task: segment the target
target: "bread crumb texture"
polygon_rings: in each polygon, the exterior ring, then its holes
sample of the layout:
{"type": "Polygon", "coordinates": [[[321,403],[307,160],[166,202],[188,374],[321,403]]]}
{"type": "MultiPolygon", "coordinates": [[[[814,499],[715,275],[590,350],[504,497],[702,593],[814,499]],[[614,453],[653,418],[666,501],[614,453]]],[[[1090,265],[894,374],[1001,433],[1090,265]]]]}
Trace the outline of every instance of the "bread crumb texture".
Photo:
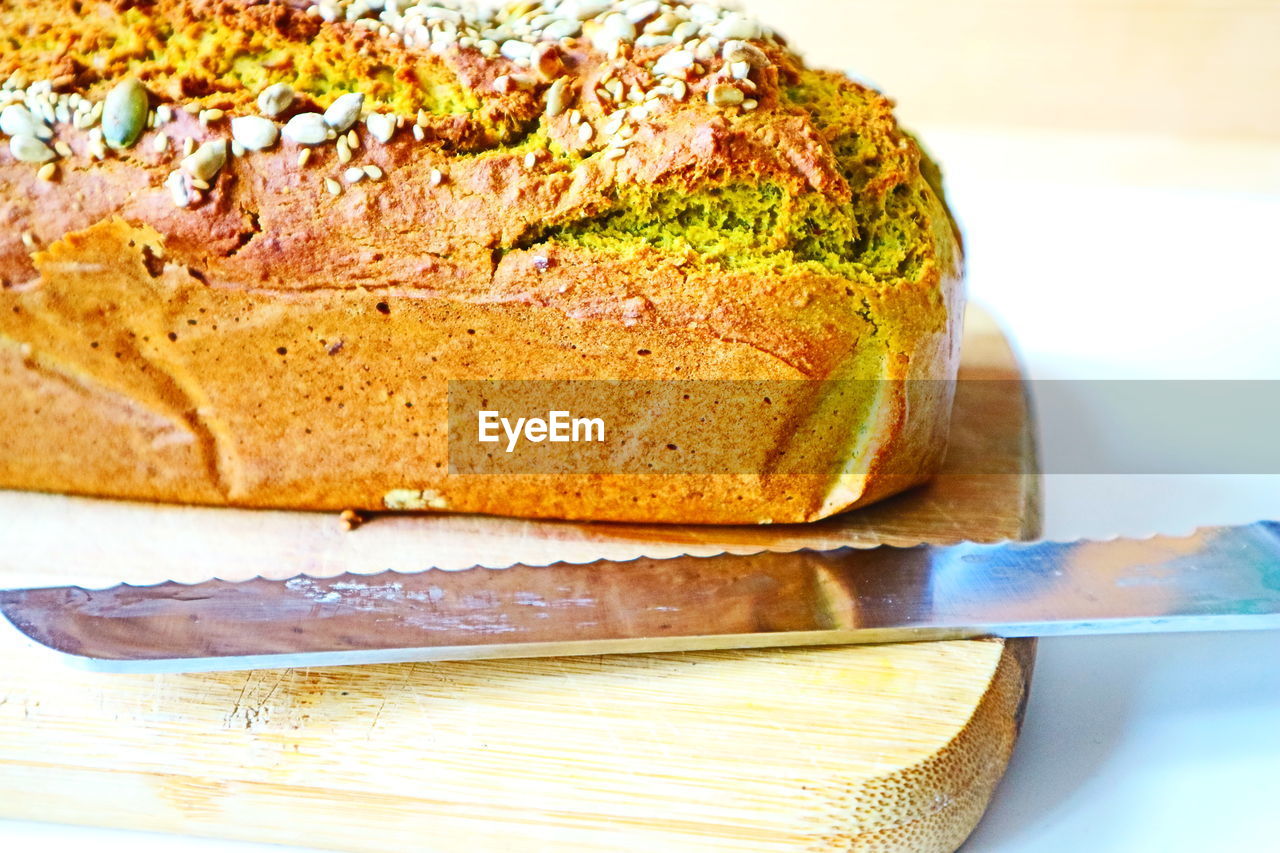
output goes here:
{"type": "MultiPolygon", "coordinates": [[[[891,100],[840,74],[807,68],[779,35],[742,15],[704,3],[548,0],[487,8],[450,2],[151,0],[13,0],[0,7],[0,218],[0,382],[17,400],[0,454],[0,485],[200,502],[365,509],[397,506],[556,516],[711,521],[806,520],[832,511],[831,483],[766,483],[759,477],[692,478],[656,491],[600,474],[551,496],[546,479],[504,489],[447,475],[444,405],[447,378],[953,378],[962,301],[960,244],[932,163],[893,117],[891,100]],[[70,442],[43,438],[50,420],[94,426],[70,442]]],[[[871,454],[849,469],[866,480],[877,453],[909,452],[922,469],[893,488],[919,480],[935,462],[949,401],[928,401],[909,414],[904,396],[885,402],[884,441],[868,443],[866,421],[840,424],[830,452],[871,454]]],[[[885,490],[844,483],[838,509],[885,490]]]]}

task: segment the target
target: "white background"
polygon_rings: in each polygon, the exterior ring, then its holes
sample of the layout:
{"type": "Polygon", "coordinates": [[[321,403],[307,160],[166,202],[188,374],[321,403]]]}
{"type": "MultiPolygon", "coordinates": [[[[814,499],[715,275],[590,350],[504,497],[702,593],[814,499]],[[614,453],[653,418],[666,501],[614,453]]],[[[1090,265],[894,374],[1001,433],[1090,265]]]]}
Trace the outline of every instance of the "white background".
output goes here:
{"type": "MultiPolygon", "coordinates": [[[[1274,149],[1238,143],[1178,143],[1155,138],[1024,133],[996,135],[960,129],[924,128],[924,137],[947,169],[951,200],[966,229],[971,295],[991,308],[1015,340],[1032,376],[1048,378],[1280,378],[1280,157],[1274,149]]],[[[1280,845],[1280,632],[1043,640],[1021,741],[990,810],[964,850],[1015,853],[1271,850],[1280,845]]],[[[1280,476],[1139,477],[1063,475],[1046,478],[1046,535],[1058,538],[1185,531],[1196,525],[1280,518],[1280,476]]],[[[281,848],[0,820],[0,850],[247,851],[281,848]]],[[[0,632],[0,655],[15,637],[0,632]]]]}

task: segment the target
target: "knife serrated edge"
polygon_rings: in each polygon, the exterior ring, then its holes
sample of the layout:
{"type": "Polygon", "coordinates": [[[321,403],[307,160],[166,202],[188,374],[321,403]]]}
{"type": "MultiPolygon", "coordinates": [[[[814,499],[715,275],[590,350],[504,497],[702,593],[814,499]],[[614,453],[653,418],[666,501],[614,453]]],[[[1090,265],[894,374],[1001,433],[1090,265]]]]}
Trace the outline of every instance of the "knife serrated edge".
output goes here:
{"type": "MultiPolygon", "coordinates": [[[[806,566],[815,574],[836,571],[816,593],[820,606],[811,620],[788,629],[724,630],[720,633],[676,631],[666,635],[613,635],[555,637],[554,641],[540,641],[536,632],[502,640],[482,635],[479,643],[414,644],[283,651],[275,645],[265,655],[254,647],[255,638],[238,621],[223,627],[239,639],[238,654],[184,656],[177,652],[200,648],[201,635],[186,606],[201,607],[206,599],[256,583],[280,592],[291,587],[286,581],[174,583],[146,586],[123,585],[97,593],[73,588],[0,592],[0,606],[17,627],[35,640],[65,653],[79,647],[79,664],[114,671],[178,671],[405,661],[661,651],[952,639],[981,636],[1043,636],[1073,633],[1115,633],[1139,630],[1196,630],[1280,627],[1280,583],[1262,577],[1266,590],[1259,607],[1175,608],[1170,612],[1128,612],[1030,618],[1029,608],[1014,609],[1015,618],[994,621],[977,611],[932,620],[927,608],[918,615],[889,608],[889,621],[879,625],[875,608],[903,594],[914,595],[926,604],[952,581],[983,578],[992,565],[954,563],[974,556],[1021,555],[1039,549],[1053,557],[1097,545],[1115,544],[1114,540],[1012,542],[1000,544],[970,543],[960,546],[933,546],[743,555],[738,562],[751,563],[751,557],[802,557],[806,553],[823,565],[806,566]],[[144,602],[144,617],[157,605],[164,617],[154,635],[144,630],[140,632],[150,651],[111,649],[128,614],[115,611],[97,621],[67,621],[77,595],[82,601],[105,600],[109,610],[114,597],[144,602]],[[174,648],[174,627],[197,642],[174,648]],[[31,616],[52,620],[53,628],[41,634],[31,616]],[[111,623],[106,638],[92,636],[96,625],[111,623]],[[900,573],[876,571],[876,564],[885,561],[900,573]],[[67,630],[83,632],[67,648],[67,630]],[[86,638],[98,650],[97,655],[84,652],[86,638]],[[203,585],[210,595],[189,595],[203,585]],[[925,574],[911,577],[910,572],[924,567],[925,574]],[[59,607],[58,596],[70,596],[59,607]]],[[[1259,545],[1266,558],[1267,572],[1280,573],[1280,522],[1262,522],[1242,527],[1205,527],[1186,537],[1157,536],[1127,541],[1183,556],[1213,554],[1212,549],[1223,542],[1259,545]]],[[[1054,565],[1053,559],[1043,559],[1036,575],[1036,561],[1014,567],[1017,579],[1070,587],[1075,574],[1045,570],[1054,565]]],[[[387,628],[386,609],[351,607],[346,615],[367,632],[361,636],[379,637],[387,628]],[[359,620],[365,610],[375,611],[366,625],[359,620]]],[[[1220,576],[1198,570],[1213,566],[1201,565],[1183,575],[1216,590],[1220,576]]],[[[707,569],[735,565],[709,558],[683,557],[684,565],[707,569]]],[[[441,574],[386,572],[416,581],[441,579],[441,574]]],[[[465,577],[471,581],[504,576],[503,569],[465,577]]],[[[596,561],[625,572],[633,561],[596,561]]],[[[1099,578],[1084,577],[1088,601],[1100,600],[1088,586],[1099,578]]],[[[1231,581],[1254,581],[1236,565],[1231,581]]],[[[513,566],[509,569],[539,572],[547,567],[513,566]]],[[[560,563],[562,567],[580,570],[589,564],[560,563]]],[[[704,613],[716,614],[719,602],[713,601],[704,613]]],[[[340,608],[347,603],[339,593],[333,605],[340,608]]],[[[1074,565],[1090,575],[1086,561],[1074,565]]],[[[351,585],[355,596],[368,587],[351,585]]],[[[1217,557],[1240,558],[1235,551],[1217,557]]],[[[673,560],[656,560],[658,569],[673,560]]],[[[334,579],[308,579],[323,584],[334,579]]],[[[410,630],[412,639],[425,636],[410,630]]],[[[303,601],[311,609],[317,601],[303,601]]]]}

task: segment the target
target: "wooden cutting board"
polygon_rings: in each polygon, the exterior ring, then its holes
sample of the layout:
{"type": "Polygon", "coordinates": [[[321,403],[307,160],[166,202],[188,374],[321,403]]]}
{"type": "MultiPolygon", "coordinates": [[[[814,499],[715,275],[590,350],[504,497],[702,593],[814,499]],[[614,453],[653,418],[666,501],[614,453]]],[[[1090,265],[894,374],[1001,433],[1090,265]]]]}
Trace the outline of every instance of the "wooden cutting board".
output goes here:
{"type": "MultiPolygon", "coordinates": [[[[136,676],[89,674],[65,667],[44,650],[17,644],[7,626],[0,647],[8,651],[0,684],[0,816],[163,831],[351,850],[739,850],[746,851],[853,850],[951,851],[960,845],[984,811],[1016,740],[1034,658],[1033,642],[963,641],[902,645],[401,665],[213,674],[136,676]]],[[[957,399],[953,457],[1000,451],[1017,457],[1016,474],[955,474],[832,525],[892,538],[933,516],[938,538],[1026,538],[1038,532],[1038,492],[1026,405],[1016,383],[962,383],[957,399]]],[[[963,373],[967,378],[1015,379],[1018,366],[991,321],[976,315],[968,326],[963,373]]],[[[486,521],[467,521],[482,536],[486,521]]]]}

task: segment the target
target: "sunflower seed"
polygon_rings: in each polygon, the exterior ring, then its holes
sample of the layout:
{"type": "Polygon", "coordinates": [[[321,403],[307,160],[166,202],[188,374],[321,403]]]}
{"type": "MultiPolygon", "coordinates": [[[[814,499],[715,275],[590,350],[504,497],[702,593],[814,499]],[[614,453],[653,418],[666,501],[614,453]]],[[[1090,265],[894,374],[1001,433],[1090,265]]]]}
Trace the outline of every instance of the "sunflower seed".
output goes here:
{"type": "Polygon", "coordinates": [[[578,20],[561,19],[554,21],[546,26],[542,32],[543,37],[549,40],[558,41],[565,38],[571,38],[577,36],[581,31],[581,25],[578,20]]]}
{"type": "Polygon", "coordinates": [[[280,131],[276,124],[269,119],[253,115],[245,115],[233,118],[230,125],[233,140],[247,150],[258,151],[269,149],[277,143],[280,131]]]}
{"type": "Polygon", "coordinates": [[[722,49],[722,57],[728,62],[746,62],[755,68],[767,67],[770,63],[768,57],[760,48],[741,40],[734,39],[725,42],[722,49]]]}
{"type": "Polygon", "coordinates": [[[33,164],[48,162],[56,157],[54,150],[35,137],[27,134],[20,134],[10,137],[9,144],[10,152],[19,161],[33,164]]]}
{"type": "Polygon", "coordinates": [[[546,90],[546,116],[553,117],[561,114],[569,103],[569,86],[567,78],[559,78],[546,90]]]}
{"type": "Polygon", "coordinates": [[[593,18],[610,8],[613,4],[612,0],[567,0],[556,9],[558,15],[565,18],[583,21],[593,18]]]}
{"type": "Polygon", "coordinates": [[[274,118],[282,113],[293,103],[295,96],[294,90],[287,83],[276,83],[263,90],[257,98],[257,105],[259,110],[263,115],[274,118]]]}
{"type": "Polygon", "coordinates": [[[636,25],[659,12],[660,4],[659,0],[642,0],[628,7],[625,12],[626,18],[636,25]]]}
{"type": "Polygon", "coordinates": [[[0,112],[0,131],[10,136],[25,135],[31,136],[41,140],[51,140],[53,135],[52,130],[45,124],[37,120],[23,104],[15,103],[7,106],[0,112]]]}
{"type": "Polygon", "coordinates": [[[711,27],[711,34],[718,39],[753,39],[760,38],[762,34],[760,27],[757,23],[733,13],[727,14],[711,27]]]}
{"type": "Polygon", "coordinates": [[[189,207],[192,201],[191,193],[188,187],[186,175],[179,171],[172,171],[163,184],[169,190],[174,203],[177,207],[184,208],[189,207]]]}
{"type": "Polygon", "coordinates": [[[323,118],[328,126],[339,132],[344,132],[352,126],[359,117],[364,98],[363,92],[342,94],[324,111],[323,118]]]}
{"type": "Polygon", "coordinates": [[[681,24],[681,19],[676,15],[670,12],[665,12],[650,22],[643,28],[646,34],[670,36],[677,26],[681,24]]]}
{"type": "Polygon", "coordinates": [[[533,50],[533,45],[516,39],[508,39],[501,44],[500,53],[505,57],[512,60],[523,59],[527,60],[531,58],[533,50]]]}
{"type": "Polygon", "coordinates": [[[622,14],[616,13],[608,16],[604,19],[603,30],[619,41],[630,43],[634,41],[637,35],[635,24],[622,14]]]}
{"type": "Polygon", "coordinates": [[[298,145],[319,145],[327,140],[329,128],[325,121],[323,116],[317,113],[301,113],[291,118],[284,126],[282,130],[283,136],[298,145]]]}
{"type": "Polygon", "coordinates": [[[224,165],[226,159],[227,143],[220,139],[206,142],[198,147],[192,154],[182,159],[181,166],[183,170],[194,178],[206,182],[212,179],[224,165]]]}
{"type": "Polygon", "coordinates": [[[126,149],[135,144],[146,125],[148,112],[148,91],[135,79],[129,78],[117,84],[106,96],[103,109],[102,126],[106,143],[113,148],[126,149]]]}
{"type": "Polygon", "coordinates": [[[365,120],[366,127],[371,135],[381,143],[388,143],[394,135],[396,128],[395,116],[376,113],[371,113],[365,120]]]}
{"type": "Polygon", "coordinates": [[[707,95],[708,102],[717,106],[728,106],[740,104],[745,100],[742,91],[734,86],[723,83],[717,83],[710,88],[707,95]]]}
{"type": "Polygon", "coordinates": [[[671,50],[661,55],[653,66],[653,74],[660,77],[674,74],[689,68],[694,64],[695,58],[692,52],[685,50],[671,50]]]}
{"type": "Polygon", "coordinates": [[[699,23],[690,21],[684,21],[676,26],[672,33],[673,41],[683,43],[696,36],[700,29],[699,23]]]}

